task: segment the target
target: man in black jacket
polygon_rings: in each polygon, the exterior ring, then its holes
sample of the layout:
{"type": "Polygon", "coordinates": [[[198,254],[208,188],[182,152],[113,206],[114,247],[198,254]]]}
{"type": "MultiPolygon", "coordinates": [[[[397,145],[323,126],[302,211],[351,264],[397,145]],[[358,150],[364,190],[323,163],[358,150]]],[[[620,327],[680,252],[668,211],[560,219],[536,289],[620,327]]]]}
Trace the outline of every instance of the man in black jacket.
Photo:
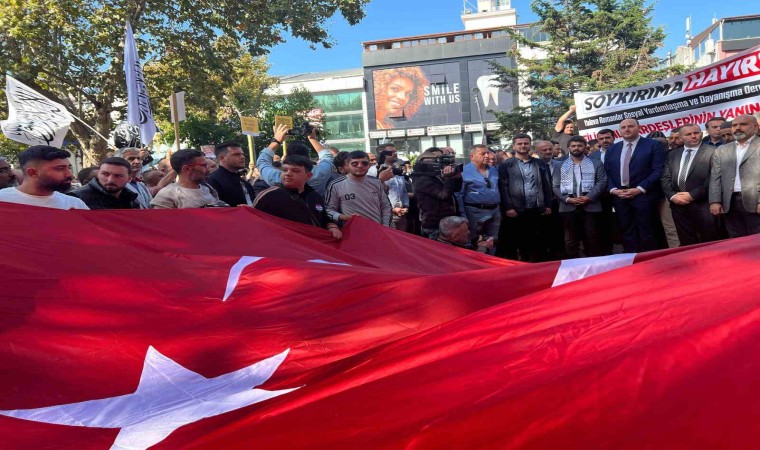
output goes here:
{"type": "Polygon", "coordinates": [[[208,183],[218,192],[220,200],[231,206],[237,206],[242,204],[251,206],[255,197],[254,190],[251,184],[240,176],[240,171],[245,168],[245,155],[240,145],[234,142],[225,142],[215,147],[215,154],[219,163],[219,167],[208,176],[208,183]]]}
{"type": "Polygon", "coordinates": [[[97,176],[89,181],[88,185],[67,194],[82,200],[91,210],[102,209],[139,209],[138,194],[125,188],[130,179],[131,164],[125,159],[118,157],[104,158],[99,167],[97,176]]]}
{"type": "Polygon", "coordinates": [[[253,207],[266,213],[288,220],[327,229],[335,239],[342,239],[342,233],[336,224],[328,217],[324,199],[317,191],[306,183],[312,176],[313,164],[308,158],[298,155],[288,155],[283,162],[281,177],[281,183],[262,191],[255,199],[253,207]]]}
{"type": "Polygon", "coordinates": [[[540,241],[547,238],[541,235],[543,217],[552,214],[551,203],[554,195],[552,189],[551,176],[546,165],[537,159],[530,156],[532,139],[528,134],[518,133],[513,137],[513,146],[516,156],[499,166],[499,179],[502,213],[505,217],[502,221],[496,255],[512,259],[531,262],[540,262],[547,258],[540,250],[540,241]]]}
{"type": "Polygon", "coordinates": [[[420,211],[422,235],[426,237],[437,234],[440,220],[445,217],[458,215],[456,202],[453,194],[460,191],[462,186],[461,173],[456,172],[453,165],[447,165],[437,170],[428,170],[431,166],[436,168],[442,165],[441,161],[444,156],[454,157],[446,153],[441,149],[433,147],[428,149],[420,155],[415,166],[415,171],[411,174],[413,191],[420,211]]]}

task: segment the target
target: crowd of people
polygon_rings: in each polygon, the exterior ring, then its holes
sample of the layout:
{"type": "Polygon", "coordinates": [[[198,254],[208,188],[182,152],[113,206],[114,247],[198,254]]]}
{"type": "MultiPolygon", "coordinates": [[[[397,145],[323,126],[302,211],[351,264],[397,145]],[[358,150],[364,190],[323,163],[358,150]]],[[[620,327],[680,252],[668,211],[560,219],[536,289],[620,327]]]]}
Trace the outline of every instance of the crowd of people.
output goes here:
{"type": "Polygon", "coordinates": [[[324,148],[313,131],[305,141],[289,141],[284,159],[275,154],[288,135],[287,126],[275,126],[273,139],[246,172],[245,154],[237,142],[224,142],[215,147],[215,159],[196,149],[179,150],[150,167],[143,149],[126,148],[77,174],[76,181],[69,165],[70,152],[49,146],[33,146],[19,154],[17,170],[0,157],[0,201],[63,209],[132,209],[248,206],[281,218],[328,230],[337,239],[342,239],[342,226],[355,215],[404,232],[413,233],[450,245],[517,260],[535,262],[624,252],[639,252],[760,233],[760,130],[756,116],[742,115],[729,122],[716,116],[705,124],[706,137],[698,125],[685,125],[667,135],[659,132],[641,137],[639,122],[631,118],[621,121],[616,129],[601,129],[591,142],[576,134],[572,106],[556,123],[553,140],[534,141],[529,134],[515,134],[510,150],[492,150],[486,145],[472,145],[467,164],[456,165],[454,149],[432,147],[420,154],[413,167],[400,159],[393,143],[382,144],[372,153],[324,148]],[[318,160],[310,159],[311,151],[317,151],[318,160]]]}

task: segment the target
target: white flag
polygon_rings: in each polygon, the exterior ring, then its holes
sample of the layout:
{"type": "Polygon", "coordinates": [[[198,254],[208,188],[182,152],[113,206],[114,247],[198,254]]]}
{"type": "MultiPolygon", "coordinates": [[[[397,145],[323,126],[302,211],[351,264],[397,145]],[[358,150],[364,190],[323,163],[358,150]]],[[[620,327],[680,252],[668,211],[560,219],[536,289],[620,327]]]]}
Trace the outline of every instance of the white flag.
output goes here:
{"type": "Polygon", "coordinates": [[[10,76],[6,76],[6,93],[8,101],[9,115],[8,120],[0,121],[0,126],[4,135],[12,140],[29,145],[47,145],[57,147],[61,147],[72,120],[70,113],[61,105],[52,101],[10,76]]]}
{"type": "Polygon", "coordinates": [[[128,103],[127,120],[129,124],[138,126],[140,130],[140,139],[144,145],[150,144],[156,132],[157,128],[153,118],[146,86],[145,85],[143,72],[136,49],[133,33],[129,22],[126,23],[126,37],[124,49],[124,69],[126,74],[127,96],[128,103]]]}

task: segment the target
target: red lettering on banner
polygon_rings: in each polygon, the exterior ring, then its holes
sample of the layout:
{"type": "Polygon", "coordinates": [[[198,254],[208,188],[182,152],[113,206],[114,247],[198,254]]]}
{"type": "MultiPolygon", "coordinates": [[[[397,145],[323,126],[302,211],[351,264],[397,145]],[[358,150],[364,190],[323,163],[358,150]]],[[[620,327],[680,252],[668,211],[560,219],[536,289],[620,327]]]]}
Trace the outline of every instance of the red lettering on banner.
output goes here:
{"type": "Polygon", "coordinates": [[[687,77],[685,91],[689,91],[709,87],[714,85],[746,78],[760,74],[760,50],[757,50],[752,53],[726,62],[689,75],[687,77]]]}

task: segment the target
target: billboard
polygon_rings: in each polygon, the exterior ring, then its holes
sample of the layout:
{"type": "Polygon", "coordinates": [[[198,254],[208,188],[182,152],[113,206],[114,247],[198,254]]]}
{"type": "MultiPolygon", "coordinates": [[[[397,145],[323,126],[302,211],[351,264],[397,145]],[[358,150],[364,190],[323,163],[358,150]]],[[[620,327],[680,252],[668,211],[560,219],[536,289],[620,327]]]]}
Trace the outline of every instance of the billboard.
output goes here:
{"type": "Polygon", "coordinates": [[[644,135],[657,131],[667,132],[687,124],[696,124],[703,128],[707,121],[717,116],[730,120],[741,114],[753,114],[760,111],[760,45],[746,51],[688,73],[670,78],[660,82],[621,90],[597,92],[585,92],[574,94],[580,135],[593,140],[599,130],[605,128],[617,129],[618,123],[627,118],[637,119],[640,125],[640,133],[644,135]]]}
{"type": "MultiPolygon", "coordinates": [[[[481,59],[403,66],[382,69],[368,70],[371,74],[368,78],[372,79],[370,110],[374,115],[370,121],[370,129],[377,130],[428,127],[462,124],[472,122],[481,122],[480,110],[484,121],[494,121],[493,115],[487,112],[488,109],[511,110],[513,105],[513,93],[500,90],[494,83],[494,77],[488,62],[494,59],[481,59]]],[[[494,58],[502,64],[507,64],[507,58],[494,58]]]]}

